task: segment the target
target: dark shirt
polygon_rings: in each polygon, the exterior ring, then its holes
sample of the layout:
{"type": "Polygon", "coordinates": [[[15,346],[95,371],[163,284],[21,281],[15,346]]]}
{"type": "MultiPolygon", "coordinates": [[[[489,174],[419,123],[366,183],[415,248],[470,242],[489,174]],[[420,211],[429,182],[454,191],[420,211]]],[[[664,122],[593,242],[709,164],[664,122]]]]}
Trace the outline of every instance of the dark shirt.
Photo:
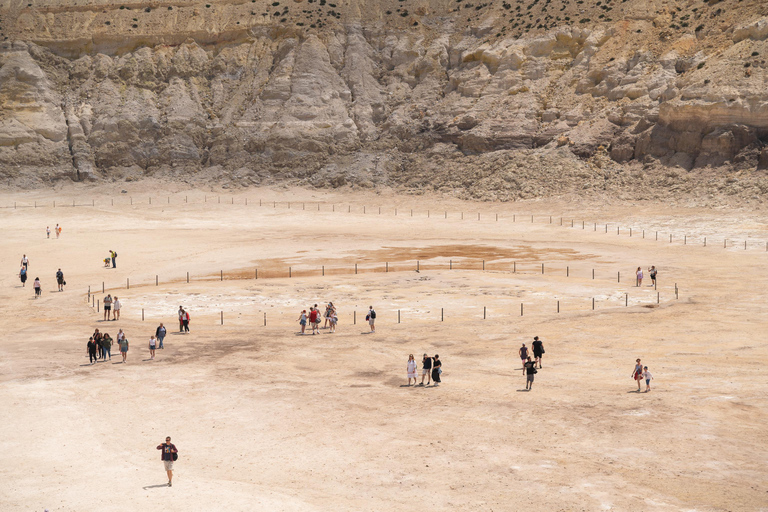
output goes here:
{"type": "Polygon", "coordinates": [[[56,273],[56,277],[58,280],[62,280],[63,278],[63,272],[59,271],[56,273]]]}
{"type": "Polygon", "coordinates": [[[424,358],[423,361],[423,369],[431,369],[432,367],[432,358],[424,358]]]}
{"type": "Polygon", "coordinates": [[[157,450],[162,450],[161,455],[161,460],[166,461],[164,460],[173,461],[172,453],[178,452],[175,446],[176,445],[164,443],[157,446],[157,450]]]}
{"type": "Polygon", "coordinates": [[[96,353],[97,351],[97,343],[93,341],[89,341],[87,344],[87,348],[88,352],[92,353],[96,353]]]}
{"type": "Polygon", "coordinates": [[[524,365],[526,372],[527,375],[531,375],[535,373],[535,371],[534,362],[526,362],[524,365]]]}
{"type": "Polygon", "coordinates": [[[526,359],[528,355],[528,348],[526,347],[521,347],[519,354],[520,354],[521,359],[526,359]]]}
{"type": "Polygon", "coordinates": [[[543,342],[539,340],[535,340],[532,344],[532,346],[534,354],[542,354],[543,342]]]}
{"type": "Polygon", "coordinates": [[[441,361],[442,360],[436,359],[434,361],[434,367],[437,368],[441,367],[442,364],[441,361]]]}
{"type": "Polygon", "coordinates": [[[164,337],[166,334],[166,329],[163,325],[163,327],[158,327],[156,330],[156,336],[159,337],[164,337]]]}

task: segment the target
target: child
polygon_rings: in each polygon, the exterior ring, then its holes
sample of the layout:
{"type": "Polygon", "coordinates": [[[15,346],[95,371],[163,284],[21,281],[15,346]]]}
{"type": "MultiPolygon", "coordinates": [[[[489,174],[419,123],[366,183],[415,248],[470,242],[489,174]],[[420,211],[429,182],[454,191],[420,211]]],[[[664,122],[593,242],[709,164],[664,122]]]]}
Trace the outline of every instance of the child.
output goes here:
{"type": "Polygon", "coordinates": [[[307,322],[307,317],[306,310],[303,310],[301,313],[299,318],[299,322],[301,326],[301,334],[305,334],[305,330],[307,322]]]}
{"type": "Polygon", "coordinates": [[[645,392],[649,392],[651,390],[650,386],[650,382],[653,378],[652,374],[648,371],[648,367],[644,366],[643,376],[645,379],[646,384],[646,388],[645,392]]]}
{"type": "Polygon", "coordinates": [[[103,260],[105,268],[109,268],[111,264],[111,258],[109,257],[107,257],[103,260]]]}
{"type": "Polygon", "coordinates": [[[330,333],[335,333],[338,320],[337,315],[335,310],[331,310],[330,323],[330,333]]]}
{"type": "Polygon", "coordinates": [[[156,344],[156,339],[155,335],[151,335],[149,342],[150,359],[154,360],[155,356],[156,344]]]}

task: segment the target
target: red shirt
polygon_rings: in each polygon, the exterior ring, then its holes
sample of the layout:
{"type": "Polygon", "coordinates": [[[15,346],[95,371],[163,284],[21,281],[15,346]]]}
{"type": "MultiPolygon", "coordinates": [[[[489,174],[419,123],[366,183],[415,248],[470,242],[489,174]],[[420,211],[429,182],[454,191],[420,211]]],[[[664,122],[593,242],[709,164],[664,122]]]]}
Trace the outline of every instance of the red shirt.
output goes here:
{"type": "Polygon", "coordinates": [[[317,320],[318,315],[318,311],[316,310],[312,310],[312,311],[310,314],[310,322],[315,323],[317,320]]]}

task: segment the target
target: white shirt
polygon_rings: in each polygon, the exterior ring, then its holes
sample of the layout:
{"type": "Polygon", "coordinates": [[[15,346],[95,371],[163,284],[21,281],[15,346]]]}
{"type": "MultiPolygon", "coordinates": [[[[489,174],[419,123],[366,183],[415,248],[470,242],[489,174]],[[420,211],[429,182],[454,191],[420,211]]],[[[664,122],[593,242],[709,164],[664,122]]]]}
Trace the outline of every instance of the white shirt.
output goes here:
{"type": "Polygon", "coordinates": [[[121,304],[119,300],[115,300],[113,303],[113,309],[116,310],[120,310],[121,306],[121,304]]]}
{"type": "Polygon", "coordinates": [[[643,377],[647,380],[651,379],[653,378],[651,373],[649,371],[645,371],[643,374],[643,377]]]}
{"type": "Polygon", "coordinates": [[[156,344],[156,339],[154,338],[150,338],[149,342],[150,346],[154,347],[156,344]]]}

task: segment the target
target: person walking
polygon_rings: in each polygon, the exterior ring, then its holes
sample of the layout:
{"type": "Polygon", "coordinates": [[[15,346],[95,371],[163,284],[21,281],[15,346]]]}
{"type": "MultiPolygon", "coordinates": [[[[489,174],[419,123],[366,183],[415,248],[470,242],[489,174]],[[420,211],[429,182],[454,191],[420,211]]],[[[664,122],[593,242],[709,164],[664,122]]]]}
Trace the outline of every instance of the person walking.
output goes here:
{"type": "Polygon", "coordinates": [[[102,358],[104,353],[102,341],[103,337],[102,333],[100,333],[99,329],[95,329],[95,330],[92,336],[98,347],[98,353],[100,358],[102,358]]]}
{"type": "Polygon", "coordinates": [[[116,263],[117,253],[114,251],[110,249],[110,251],[109,249],[112,266],[112,268],[116,268],[116,263]]]}
{"type": "Polygon", "coordinates": [[[160,324],[156,330],[155,336],[156,336],[159,343],[159,349],[164,349],[163,342],[164,338],[166,335],[166,329],[163,324],[164,323],[160,323],[160,324]]]}
{"type": "Polygon", "coordinates": [[[637,388],[638,386],[637,392],[639,393],[641,390],[641,382],[643,378],[643,367],[641,364],[641,359],[637,359],[636,364],[633,371],[632,377],[637,383],[637,388]]]}
{"type": "Polygon", "coordinates": [[[370,331],[375,334],[375,325],[376,313],[372,306],[369,306],[369,311],[367,317],[366,317],[369,323],[370,327],[370,331]]]}
{"type": "Polygon", "coordinates": [[[151,335],[149,342],[150,359],[154,361],[157,341],[155,335],[151,335]]]}
{"type": "Polygon", "coordinates": [[[49,226],[47,226],[46,229],[47,238],[50,239],[50,235],[51,231],[49,226]]]}
{"type": "Polygon", "coordinates": [[[28,270],[29,263],[29,259],[27,258],[26,254],[24,254],[21,260],[21,266],[26,269],[28,270]]]}
{"type": "Polygon", "coordinates": [[[62,270],[59,268],[56,274],[56,278],[58,286],[58,290],[59,292],[63,292],[63,286],[65,285],[64,276],[62,270]]]}
{"type": "Polygon", "coordinates": [[[127,353],[129,349],[129,343],[127,339],[122,333],[122,329],[118,335],[118,342],[122,358],[122,363],[127,363],[127,353]]]}
{"type": "Polygon", "coordinates": [[[407,366],[408,386],[411,386],[411,380],[412,378],[414,387],[417,383],[417,364],[414,358],[413,354],[410,354],[408,359],[407,366]]]}
{"type": "Polygon", "coordinates": [[[59,224],[56,224],[55,230],[56,238],[58,239],[60,235],[61,231],[61,226],[60,228],[59,224]]]}
{"type": "Polygon", "coordinates": [[[110,319],[111,309],[113,298],[112,300],[111,294],[108,294],[103,300],[104,315],[104,319],[105,321],[109,321],[110,319]]]}
{"type": "MultiPolygon", "coordinates": [[[[310,307],[309,320],[312,330],[312,335],[316,335],[317,326],[319,325],[319,321],[318,317],[319,313],[317,309],[313,307],[310,307]]],[[[319,334],[319,329],[318,332],[319,334]]]]}
{"type": "Polygon", "coordinates": [[[330,322],[330,328],[329,332],[331,333],[335,333],[338,320],[337,314],[335,308],[334,308],[331,313],[330,322]]]}
{"type": "Polygon", "coordinates": [[[39,278],[40,277],[36,277],[33,284],[35,293],[35,297],[36,299],[41,296],[41,284],[39,278]]]}
{"type": "Polygon", "coordinates": [[[98,345],[94,339],[91,336],[87,344],[87,350],[89,357],[89,363],[92,364],[98,362],[98,354],[97,356],[98,345]]]}
{"type": "Polygon", "coordinates": [[[121,303],[116,295],[113,301],[112,307],[113,311],[113,320],[119,320],[120,317],[121,303]]]}
{"type": "Polygon", "coordinates": [[[424,352],[422,363],[422,380],[420,386],[424,386],[424,382],[425,376],[427,379],[427,387],[431,381],[432,359],[424,352]]]}
{"type": "Polygon", "coordinates": [[[190,316],[187,310],[183,310],[183,326],[185,334],[190,332],[189,324],[190,322],[190,316]]]}
{"type": "Polygon", "coordinates": [[[525,374],[525,368],[524,366],[526,361],[528,357],[528,349],[524,343],[523,343],[521,348],[519,350],[519,356],[521,359],[521,363],[523,366],[523,374],[525,374]]]}
{"type": "Polygon", "coordinates": [[[655,266],[651,266],[649,270],[649,275],[652,281],[652,286],[656,287],[657,270],[655,266]]]}
{"type": "Polygon", "coordinates": [[[25,285],[27,278],[27,268],[22,266],[20,269],[19,276],[22,283],[22,287],[25,287],[25,285]]]}
{"type": "Polygon", "coordinates": [[[526,376],[526,390],[531,390],[534,381],[534,377],[537,372],[535,366],[535,362],[532,361],[530,355],[524,363],[524,373],[526,376]]]}
{"type": "Polygon", "coordinates": [[[103,355],[103,359],[107,359],[111,360],[111,348],[113,340],[108,333],[105,333],[101,340],[102,351],[103,355]]]}
{"type": "Polygon", "coordinates": [[[183,306],[179,306],[178,314],[179,324],[179,333],[183,332],[183,325],[184,311],[182,307],[183,306]]]}
{"type": "Polygon", "coordinates": [[[542,366],[541,364],[543,356],[545,352],[542,341],[540,340],[538,336],[535,336],[532,345],[533,352],[536,364],[537,362],[540,369],[542,366]]]}
{"type": "Polygon", "coordinates": [[[302,311],[298,320],[300,324],[301,328],[301,335],[305,334],[305,330],[307,323],[307,315],[306,310],[302,310],[302,311]]]}
{"type": "Polygon", "coordinates": [[[178,457],[177,452],[178,454],[177,448],[171,442],[171,438],[167,436],[165,442],[157,446],[157,450],[162,450],[161,455],[161,459],[163,462],[168,478],[168,486],[172,487],[173,467],[173,463],[178,457]]]}
{"type": "Polygon", "coordinates": [[[637,278],[637,282],[636,286],[638,287],[642,286],[643,277],[644,277],[641,267],[638,267],[636,273],[637,278]]]}
{"type": "Polygon", "coordinates": [[[441,369],[442,364],[439,358],[438,353],[434,357],[432,373],[433,387],[438,387],[441,381],[442,367],[441,369]]]}
{"type": "Polygon", "coordinates": [[[646,388],[645,392],[649,392],[651,389],[650,385],[650,381],[654,378],[653,377],[647,366],[643,366],[643,377],[645,380],[646,384],[646,388]]]}

